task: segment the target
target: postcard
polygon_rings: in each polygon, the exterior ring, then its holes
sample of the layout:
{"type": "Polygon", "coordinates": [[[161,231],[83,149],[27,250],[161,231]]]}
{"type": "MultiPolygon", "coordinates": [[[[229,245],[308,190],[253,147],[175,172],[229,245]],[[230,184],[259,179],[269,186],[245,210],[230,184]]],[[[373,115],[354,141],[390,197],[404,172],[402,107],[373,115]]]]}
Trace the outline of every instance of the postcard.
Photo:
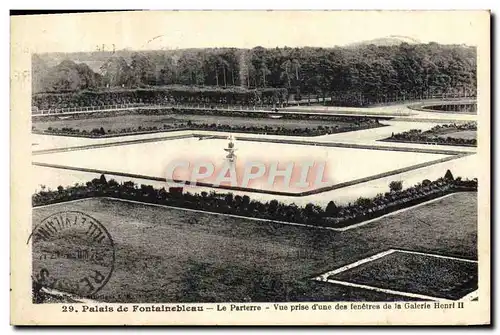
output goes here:
{"type": "Polygon", "coordinates": [[[490,321],[490,11],[118,11],[114,12],[11,16],[11,323],[15,325],[488,325],[490,321]]]}

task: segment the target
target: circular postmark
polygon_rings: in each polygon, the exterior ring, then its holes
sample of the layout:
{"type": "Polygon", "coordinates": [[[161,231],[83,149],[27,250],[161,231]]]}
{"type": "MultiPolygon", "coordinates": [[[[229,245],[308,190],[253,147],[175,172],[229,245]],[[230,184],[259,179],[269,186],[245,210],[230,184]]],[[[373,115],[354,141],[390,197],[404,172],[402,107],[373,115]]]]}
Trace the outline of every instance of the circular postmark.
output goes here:
{"type": "Polygon", "coordinates": [[[115,249],[112,237],[103,225],[96,219],[84,213],[76,211],[57,212],[47,217],[35,226],[30,238],[32,242],[32,269],[34,286],[42,287],[76,295],[82,297],[88,297],[97,293],[109,280],[113,272],[115,260],[115,249]]]}

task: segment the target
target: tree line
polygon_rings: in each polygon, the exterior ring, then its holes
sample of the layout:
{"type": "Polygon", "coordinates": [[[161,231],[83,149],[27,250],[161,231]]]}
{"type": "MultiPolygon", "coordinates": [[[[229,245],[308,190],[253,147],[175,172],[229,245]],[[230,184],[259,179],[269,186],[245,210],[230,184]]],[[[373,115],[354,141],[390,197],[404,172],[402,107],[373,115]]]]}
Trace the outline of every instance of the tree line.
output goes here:
{"type": "Polygon", "coordinates": [[[128,57],[111,53],[108,58],[102,61],[98,70],[94,71],[85,63],[76,63],[68,59],[54,66],[48,66],[42,57],[35,55],[33,59],[33,93],[90,90],[100,90],[104,88],[136,88],[171,85],[204,86],[227,88],[239,87],[249,89],[284,88],[296,98],[310,94],[331,98],[336,101],[344,99],[360,105],[378,102],[429,96],[434,94],[447,93],[472,96],[476,94],[476,48],[458,45],[442,45],[435,43],[412,45],[404,43],[394,46],[367,45],[355,47],[317,48],[270,48],[256,47],[252,49],[221,48],[211,49],[189,49],[178,51],[163,51],[135,52],[128,57]]]}
{"type": "Polygon", "coordinates": [[[456,191],[472,191],[477,190],[477,179],[471,180],[463,180],[459,177],[455,179],[449,169],[444,177],[431,181],[426,179],[414,186],[404,189],[398,181],[391,183],[389,191],[371,198],[361,197],[354,202],[342,206],[330,201],[326,208],[310,203],[302,207],[292,204],[288,205],[275,200],[264,202],[250,199],[247,195],[241,196],[230,193],[202,192],[198,194],[183,192],[182,188],[157,189],[149,185],[137,185],[131,181],[119,183],[112,179],[108,181],[104,175],[86,183],[85,185],[77,184],[67,187],[60,186],[55,190],[47,190],[42,185],[42,190],[32,196],[32,206],[37,206],[78,199],[93,197],[111,197],[192,209],[204,210],[219,213],[240,215],[248,217],[332,227],[343,227],[370,219],[456,191]]]}

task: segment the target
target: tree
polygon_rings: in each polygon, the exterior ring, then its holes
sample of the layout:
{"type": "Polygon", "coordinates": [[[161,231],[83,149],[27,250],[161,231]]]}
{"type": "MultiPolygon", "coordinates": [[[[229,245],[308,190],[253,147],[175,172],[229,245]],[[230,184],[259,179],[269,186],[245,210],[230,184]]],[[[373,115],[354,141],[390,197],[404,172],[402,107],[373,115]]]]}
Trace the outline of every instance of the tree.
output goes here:
{"type": "Polygon", "coordinates": [[[454,177],[450,170],[448,169],[445,174],[444,179],[449,181],[453,181],[454,179],[454,177]]]}
{"type": "Polygon", "coordinates": [[[248,207],[248,206],[250,203],[250,197],[248,195],[244,195],[242,198],[242,203],[244,207],[248,207]]]}
{"type": "Polygon", "coordinates": [[[232,207],[234,198],[232,193],[228,193],[225,197],[225,201],[228,206],[231,207],[232,207]]]}
{"type": "Polygon", "coordinates": [[[338,213],[338,208],[333,201],[330,201],[327,206],[326,209],[326,215],[332,217],[337,215],[338,213]]]}
{"type": "Polygon", "coordinates": [[[131,181],[127,181],[123,183],[124,188],[129,189],[135,189],[135,183],[131,181]]]}
{"type": "Polygon", "coordinates": [[[289,90],[291,87],[291,74],[292,62],[288,59],[280,65],[283,71],[280,77],[286,82],[286,85],[289,90]]]}
{"type": "Polygon", "coordinates": [[[56,91],[77,91],[87,89],[93,89],[99,87],[101,79],[100,75],[92,71],[87,64],[79,63],[78,64],[71,60],[67,59],[55,66],[50,68],[39,58],[34,58],[35,66],[33,75],[34,77],[33,81],[34,89],[45,92],[56,91]]]}
{"type": "Polygon", "coordinates": [[[150,85],[156,85],[155,66],[149,58],[145,55],[141,53],[134,53],[131,58],[130,69],[133,77],[133,81],[137,84],[150,85]]]}
{"type": "Polygon", "coordinates": [[[363,208],[369,208],[372,204],[372,200],[368,198],[361,197],[356,200],[355,204],[363,208]]]}
{"type": "MultiPolygon", "coordinates": [[[[112,179],[110,179],[108,183],[108,187],[109,186],[112,188],[118,187],[119,185],[119,184],[116,180],[112,179]]],[[[103,174],[102,176],[104,176],[103,174]]]]}
{"type": "Polygon", "coordinates": [[[428,186],[429,186],[433,183],[428,179],[424,179],[422,182],[422,185],[427,187],[428,186]]]}
{"type": "Polygon", "coordinates": [[[129,66],[126,61],[123,57],[112,57],[106,61],[100,68],[103,79],[104,85],[111,87],[117,87],[115,86],[124,87],[122,86],[130,87],[135,84],[134,76],[129,66]]]}
{"type": "Polygon", "coordinates": [[[205,78],[203,68],[203,60],[201,56],[198,52],[190,51],[185,51],[181,56],[177,62],[179,83],[189,85],[198,85],[203,83],[205,78]]]}
{"type": "Polygon", "coordinates": [[[403,186],[403,182],[401,181],[391,181],[389,185],[390,191],[393,192],[398,192],[402,190],[403,186]]]}
{"type": "Polygon", "coordinates": [[[277,211],[279,204],[280,203],[276,200],[274,199],[269,202],[268,209],[269,213],[273,214],[277,211]]]}
{"type": "Polygon", "coordinates": [[[159,85],[166,85],[175,84],[178,80],[176,76],[176,67],[172,58],[170,57],[164,57],[162,63],[159,64],[155,67],[160,70],[156,73],[157,78],[156,81],[159,85]]]}
{"type": "Polygon", "coordinates": [[[322,208],[318,206],[311,203],[309,203],[304,207],[304,211],[306,215],[310,218],[313,218],[321,214],[322,212],[322,208]]]}

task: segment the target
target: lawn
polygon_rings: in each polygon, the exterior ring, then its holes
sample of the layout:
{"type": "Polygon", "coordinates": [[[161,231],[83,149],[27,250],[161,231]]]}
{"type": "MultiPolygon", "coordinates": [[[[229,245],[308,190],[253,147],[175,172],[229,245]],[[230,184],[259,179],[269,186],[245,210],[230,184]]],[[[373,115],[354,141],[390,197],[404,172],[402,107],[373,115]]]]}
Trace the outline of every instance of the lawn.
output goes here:
{"type": "Polygon", "coordinates": [[[462,131],[453,132],[449,133],[445,133],[438,135],[440,137],[445,138],[452,137],[450,138],[468,139],[466,140],[476,139],[477,137],[477,131],[475,130],[464,130],[462,131]]]}
{"type": "Polygon", "coordinates": [[[228,217],[105,199],[91,199],[33,209],[33,223],[37,224],[42,219],[56,212],[74,210],[83,212],[100,221],[108,230],[114,241],[116,252],[114,271],[109,281],[98,294],[104,302],[232,302],[255,301],[366,301],[409,300],[407,298],[310,280],[315,276],[390,248],[398,248],[475,259],[477,255],[477,204],[476,193],[458,193],[436,202],[394,215],[355,229],[339,232],[252,221],[248,219],[228,217]]]}
{"type": "Polygon", "coordinates": [[[449,299],[458,299],[477,289],[477,263],[468,262],[454,259],[446,259],[427,255],[406,253],[397,251],[383,257],[329,277],[329,279],[339,280],[376,287],[449,299]]]}
{"type": "Polygon", "coordinates": [[[353,124],[355,120],[351,122],[347,121],[332,121],[280,119],[245,117],[234,117],[211,115],[202,115],[180,114],[170,113],[172,114],[154,115],[132,114],[124,116],[116,116],[96,118],[76,119],[69,119],[53,121],[43,121],[34,122],[33,125],[37,130],[46,130],[50,127],[60,129],[64,127],[75,128],[89,132],[93,129],[102,127],[107,131],[108,129],[115,130],[130,128],[138,128],[156,127],[161,128],[166,125],[186,123],[190,121],[197,124],[213,124],[251,127],[249,126],[262,127],[266,126],[273,127],[281,127],[289,129],[303,128],[314,128],[320,126],[326,126],[342,128],[353,124]]]}

